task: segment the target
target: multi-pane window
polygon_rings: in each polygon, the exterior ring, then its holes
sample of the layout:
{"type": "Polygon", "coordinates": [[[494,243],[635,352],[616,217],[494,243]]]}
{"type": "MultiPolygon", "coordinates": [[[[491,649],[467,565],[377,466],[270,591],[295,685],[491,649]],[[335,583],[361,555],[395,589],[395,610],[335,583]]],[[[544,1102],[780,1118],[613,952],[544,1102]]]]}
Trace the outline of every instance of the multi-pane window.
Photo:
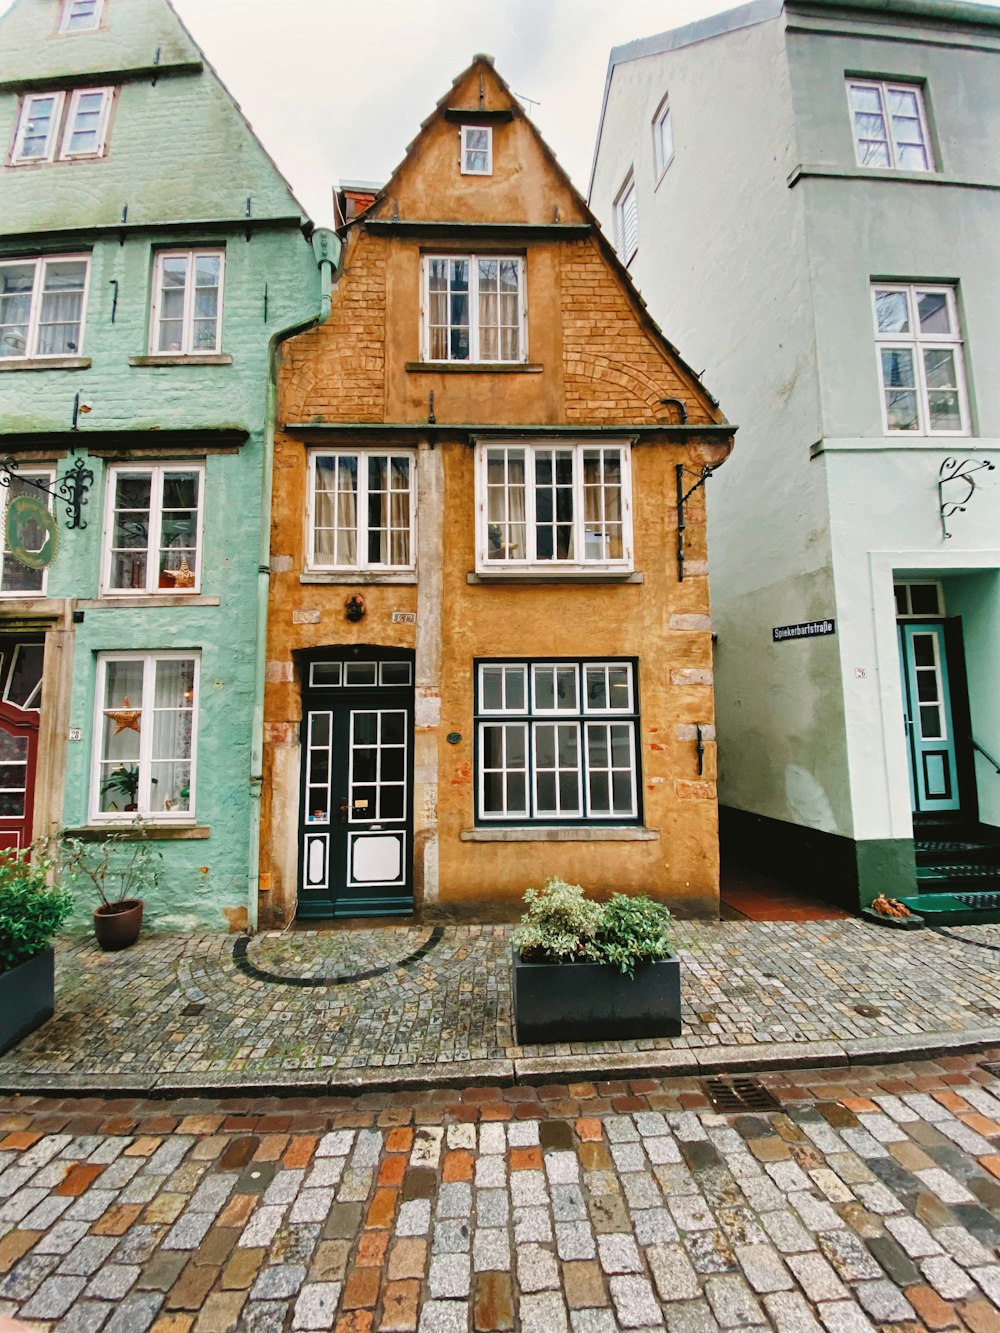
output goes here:
{"type": "Polygon", "coordinates": [[[136,815],[159,820],[191,821],[195,808],[195,731],[198,706],[198,657],[181,653],[102,654],[98,659],[96,735],[90,811],[94,820],[132,820],[136,815]]]}
{"type": "Polygon", "coordinates": [[[476,698],[477,734],[477,817],[484,821],[591,821],[601,823],[623,823],[638,820],[638,712],[634,665],[630,660],[533,662],[485,661],[477,665],[476,698]]]}
{"type": "Polygon", "coordinates": [[[97,29],[100,25],[104,0],[63,0],[59,29],[60,33],[70,33],[97,29]]]}
{"type": "MultiPolygon", "coordinates": [[[[17,473],[9,475],[6,485],[0,488],[0,521],[3,525],[3,539],[0,548],[0,596],[41,596],[45,593],[47,568],[35,569],[21,564],[10,551],[7,542],[6,507],[10,500],[20,495],[29,495],[42,500],[51,511],[52,498],[30,483],[36,480],[50,485],[54,478],[53,470],[44,468],[20,468],[17,473]]],[[[37,524],[32,523],[22,536],[28,550],[41,549],[48,536],[37,524]],[[29,528],[38,528],[37,533],[32,533],[29,528]]]]}
{"type": "Polygon", "coordinates": [[[199,592],[204,469],[196,465],[137,467],[125,465],[109,469],[103,589],[108,594],[124,593],[199,592]]]}
{"type": "Polygon", "coordinates": [[[152,307],[151,354],[197,355],[211,354],[220,351],[224,253],[222,249],[161,251],[156,258],[152,307]]]}
{"type": "Polygon", "coordinates": [[[914,171],[930,171],[933,164],[922,91],[919,85],[868,80],[850,80],[847,85],[852,117],[857,160],[860,166],[914,171]]]}
{"type": "Polygon", "coordinates": [[[674,152],[672,118],[668,99],[664,98],[653,119],[652,125],[653,135],[655,177],[658,181],[672,160],[674,152]]]}
{"type": "Polygon", "coordinates": [[[88,256],[77,255],[46,258],[28,258],[0,262],[0,359],[58,356],[78,356],[81,350],[84,310],[89,264],[88,256]]]}
{"type": "Polygon", "coordinates": [[[492,175],[492,128],[487,126],[466,125],[461,127],[461,174],[492,175]]]}
{"type": "Polygon", "coordinates": [[[936,617],[945,615],[943,587],[940,583],[931,581],[919,581],[915,582],[894,582],[894,595],[896,604],[897,618],[907,618],[936,617]]]}
{"type": "Polygon", "coordinates": [[[110,86],[25,95],[22,100],[20,114],[11,161],[14,165],[65,159],[101,156],[105,151],[108,122],[114,90],[110,86]]]}
{"type": "Polygon", "coordinates": [[[526,357],[524,260],[513,256],[427,256],[424,261],[424,358],[430,361],[522,362],[526,357]]]}
{"type": "Polygon", "coordinates": [[[623,263],[628,264],[637,252],[638,244],[638,219],[637,198],[634,174],[630,171],[615,200],[614,208],[616,243],[619,256],[623,263]]]}
{"type": "Polygon", "coordinates": [[[310,469],[309,536],[309,564],[311,568],[356,570],[409,569],[414,568],[414,456],[406,452],[358,452],[312,453],[310,469]]]}
{"type": "Polygon", "coordinates": [[[479,453],[480,569],[549,565],[564,568],[630,568],[632,563],[629,482],[630,452],[626,445],[522,443],[482,444],[479,453]]]}
{"type": "Polygon", "coordinates": [[[875,329],[886,431],[931,435],[959,435],[969,433],[962,345],[955,290],[952,286],[872,284],[875,329]]]}

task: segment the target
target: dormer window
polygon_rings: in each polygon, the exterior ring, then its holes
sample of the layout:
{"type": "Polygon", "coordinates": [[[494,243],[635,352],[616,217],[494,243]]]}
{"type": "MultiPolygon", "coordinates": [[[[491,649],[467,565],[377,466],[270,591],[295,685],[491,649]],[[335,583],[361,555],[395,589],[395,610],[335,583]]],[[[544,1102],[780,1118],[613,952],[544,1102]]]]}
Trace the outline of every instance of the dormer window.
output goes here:
{"type": "Polygon", "coordinates": [[[59,28],[59,32],[63,34],[94,30],[100,27],[104,0],[63,0],[59,28]]]}
{"type": "Polygon", "coordinates": [[[461,129],[461,174],[492,175],[492,128],[487,126],[463,125],[461,129]]]}
{"type": "Polygon", "coordinates": [[[106,87],[25,95],[22,100],[18,125],[11,161],[14,165],[103,156],[106,147],[107,131],[114,89],[106,87]]]}

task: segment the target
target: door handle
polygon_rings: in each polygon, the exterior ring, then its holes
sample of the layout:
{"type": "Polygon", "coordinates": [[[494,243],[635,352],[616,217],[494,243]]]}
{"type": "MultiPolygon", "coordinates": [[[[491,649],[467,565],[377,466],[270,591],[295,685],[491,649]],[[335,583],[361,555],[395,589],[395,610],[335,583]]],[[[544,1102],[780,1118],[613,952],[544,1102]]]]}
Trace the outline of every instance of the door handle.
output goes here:
{"type": "Polygon", "coordinates": [[[349,816],[349,806],[347,797],[341,797],[339,804],[338,811],[340,824],[347,825],[349,816]]]}

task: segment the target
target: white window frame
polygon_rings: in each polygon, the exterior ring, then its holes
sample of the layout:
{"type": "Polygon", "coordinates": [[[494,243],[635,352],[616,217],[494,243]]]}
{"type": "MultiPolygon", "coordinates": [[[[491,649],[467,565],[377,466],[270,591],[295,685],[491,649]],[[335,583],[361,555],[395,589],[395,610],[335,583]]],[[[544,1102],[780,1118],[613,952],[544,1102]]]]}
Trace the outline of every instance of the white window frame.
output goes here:
{"type": "Polygon", "coordinates": [[[155,252],[149,338],[149,355],[154,356],[180,356],[194,358],[218,355],[221,351],[224,308],[226,257],[225,247],[205,246],[159,250],[155,252]],[[162,351],[158,349],[163,264],[166,259],[186,258],[189,262],[188,277],[184,290],[185,295],[181,349],[174,351],[162,351]],[[194,336],[194,284],[191,280],[199,256],[219,257],[220,263],[215,343],[212,348],[194,349],[192,345],[194,336]]]}
{"type": "Polygon", "coordinates": [[[98,654],[95,699],[95,714],[91,765],[89,822],[94,825],[130,823],[138,817],[161,823],[189,825],[196,823],[196,784],[198,739],[200,727],[200,650],[187,651],[107,652],[98,654]],[[183,811],[152,811],[150,802],[153,729],[145,720],[152,718],[157,662],[178,661],[193,661],[191,756],[189,760],[188,809],[183,811]],[[104,811],[100,809],[107,667],[110,662],[143,661],[143,696],[141,701],[130,700],[131,706],[142,708],[142,727],[140,734],[138,809],[134,811],[104,811]]]}
{"type": "Polygon", "coordinates": [[[113,98],[114,89],[110,87],[102,88],[79,88],[72,90],[62,133],[60,159],[65,160],[90,159],[104,157],[106,146],[108,125],[113,98]],[[91,150],[73,152],[70,147],[73,134],[73,128],[82,98],[92,94],[101,94],[102,98],[97,147],[91,150]]]}
{"type": "MultiPolygon", "coordinates": [[[[8,558],[14,560],[12,556],[8,557],[6,539],[6,507],[11,495],[9,485],[2,485],[0,489],[0,538],[0,600],[42,598],[47,595],[48,566],[41,570],[41,587],[37,590],[4,590],[3,585],[3,576],[8,558]]],[[[22,467],[10,477],[43,481],[50,485],[54,484],[55,476],[54,466],[42,466],[22,467]]],[[[53,507],[53,497],[35,489],[28,492],[42,499],[51,514],[53,507]]]]}
{"type": "Polygon", "coordinates": [[[63,0],[58,32],[63,35],[70,35],[80,32],[94,31],[100,28],[102,20],[105,0],[93,0],[94,6],[92,21],[84,25],[71,26],[75,8],[82,0],[63,0]]]}
{"type": "Polygon", "coordinates": [[[13,165],[51,162],[55,154],[55,146],[60,138],[65,98],[63,90],[43,93],[25,94],[22,98],[19,110],[19,116],[10,160],[13,165]],[[52,100],[54,105],[44,154],[35,156],[24,156],[23,147],[34,102],[52,100]]]}
{"type": "Polygon", "coordinates": [[[204,542],[205,482],[205,467],[203,463],[173,460],[169,463],[151,464],[120,464],[109,467],[106,486],[105,519],[102,546],[101,579],[101,596],[111,598],[157,595],[184,596],[200,594],[204,542]],[[165,475],[171,472],[196,473],[199,477],[198,500],[195,539],[194,585],[184,588],[159,586],[159,556],[163,517],[163,491],[165,475]],[[151,486],[148,539],[146,549],[146,587],[118,588],[112,587],[112,547],[115,519],[117,478],[124,473],[150,474],[151,486]]]}
{"type": "Polygon", "coordinates": [[[476,476],[477,536],[477,571],[481,573],[533,573],[543,576],[554,573],[632,572],[634,565],[631,476],[631,444],[619,438],[588,440],[503,438],[480,441],[477,451],[476,476]],[[586,449],[618,449],[621,455],[622,554],[621,559],[577,559],[539,558],[537,540],[538,529],[536,488],[533,480],[535,451],[571,450],[573,454],[573,543],[575,552],[586,552],[586,524],[584,507],[583,454],[586,449]],[[491,449],[523,449],[525,453],[525,503],[526,555],[524,559],[490,559],[488,492],[488,456],[491,449]]]}
{"type": "Polygon", "coordinates": [[[627,266],[638,251],[638,210],[636,184],[634,170],[630,169],[614,200],[614,211],[616,246],[621,261],[627,266]],[[631,237],[628,213],[629,208],[632,214],[631,237]]]}
{"type": "Polygon", "coordinates": [[[460,130],[461,154],[460,169],[462,174],[489,176],[493,175],[493,131],[491,126],[485,125],[462,125],[460,130]],[[482,149],[470,149],[468,142],[468,138],[471,132],[486,132],[486,167],[482,170],[477,170],[469,164],[469,153],[474,152],[482,152],[482,149]]]}
{"type": "Polygon", "coordinates": [[[105,156],[110,115],[115,89],[111,86],[98,87],[81,87],[66,91],[26,94],[22,97],[17,127],[10,159],[12,165],[28,165],[68,160],[93,160],[105,156]],[[70,149],[74,123],[82,96],[101,93],[102,99],[97,146],[92,150],[73,153],[70,149]],[[23,149],[31,108],[36,101],[52,99],[54,103],[45,153],[38,156],[25,156],[23,149]]]}
{"type": "MultiPolygon", "coordinates": [[[[637,823],[640,817],[639,786],[639,730],[641,719],[637,705],[636,677],[637,663],[629,659],[483,660],[477,662],[475,686],[476,752],[476,817],[479,824],[516,823],[524,825],[562,823],[607,826],[637,823]],[[630,811],[591,813],[588,774],[588,733],[591,728],[616,725],[629,726],[630,811]],[[547,810],[538,807],[538,731],[547,726],[575,729],[577,738],[578,801],[573,809],[547,810]],[[524,773],[525,808],[507,807],[505,790],[503,810],[485,810],[485,761],[484,731],[492,726],[502,728],[505,757],[508,730],[517,730],[521,735],[525,759],[523,767],[502,767],[489,772],[524,773]],[[486,709],[483,700],[483,671],[494,667],[523,671],[525,707],[486,709]],[[628,707],[591,708],[587,697],[586,676],[588,668],[625,669],[628,675],[628,707]],[[534,702],[538,671],[556,669],[576,672],[577,706],[573,709],[540,709],[534,702]]],[[[599,771],[614,772],[610,767],[599,771]]]]}
{"type": "Polygon", "coordinates": [[[6,355],[0,349],[0,361],[16,363],[21,361],[52,358],[79,357],[83,355],[83,349],[91,268],[89,253],[39,255],[6,258],[0,260],[0,269],[7,267],[22,267],[31,263],[35,269],[26,347],[22,356],[6,355]],[[46,269],[50,263],[83,262],[86,268],[82,295],[78,346],[75,353],[43,353],[38,350],[38,339],[46,269]]]}
{"type": "Polygon", "coordinates": [[[306,569],[311,572],[367,572],[392,574],[415,571],[416,566],[416,521],[417,487],[416,478],[417,458],[416,451],[409,449],[350,448],[334,449],[318,447],[309,451],[306,529],[306,569]],[[386,564],[368,560],[368,476],[367,459],[372,456],[391,458],[402,457],[409,461],[409,560],[406,564],[386,564]],[[316,558],[316,483],[319,459],[351,457],[358,459],[358,489],[356,499],[357,522],[355,536],[356,563],[321,563],[316,558]]]}
{"type": "Polygon", "coordinates": [[[652,126],[654,153],[655,181],[658,185],[674,159],[674,144],[671,108],[668,96],[664,96],[653,117],[652,126]]]}
{"type": "MultiPolygon", "coordinates": [[[[443,253],[425,254],[422,258],[421,291],[421,336],[423,361],[446,365],[500,364],[509,365],[521,364],[527,361],[527,315],[526,264],[524,255],[481,253],[471,254],[443,253]],[[430,264],[432,260],[466,260],[469,265],[469,305],[470,315],[469,332],[470,354],[468,358],[432,358],[431,353],[430,312],[430,264]],[[519,295],[518,356],[510,360],[498,358],[488,360],[481,355],[479,316],[479,261],[512,261],[517,263],[519,295]]],[[[498,337],[498,353],[502,341],[498,337]]]]}
{"type": "Polygon", "coordinates": [[[971,434],[969,408],[964,360],[964,344],[959,316],[956,287],[952,284],[930,283],[900,283],[871,281],[870,291],[883,425],[886,435],[900,438],[941,437],[947,438],[966,437],[971,434]],[[954,352],[958,399],[962,425],[957,431],[931,429],[929,391],[926,380],[923,352],[936,349],[947,349],[954,352]],[[918,415],[918,429],[892,429],[889,425],[882,352],[892,348],[908,349],[913,355],[918,415]],[[917,293],[945,294],[953,335],[924,334],[920,331],[916,303],[917,293]],[[879,332],[877,320],[876,299],[878,293],[897,292],[906,295],[910,333],[879,332]]]}
{"type": "Polygon", "coordinates": [[[866,170],[883,170],[925,172],[934,172],[936,168],[935,156],[929,131],[923,85],[918,82],[911,82],[904,80],[883,80],[848,77],[845,82],[849,113],[857,165],[866,170]],[[855,119],[856,113],[851,97],[853,88],[864,88],[878,92],[890,161],[888,166],[865,162],[862,155],[861,142],[855,119]],[[888,97],[893,91],[916,95],[922,147],[928,163],[925,168],[901,165],[899,161],[899,146],[893,128],[892,116],[888,107],[888,97]]]}

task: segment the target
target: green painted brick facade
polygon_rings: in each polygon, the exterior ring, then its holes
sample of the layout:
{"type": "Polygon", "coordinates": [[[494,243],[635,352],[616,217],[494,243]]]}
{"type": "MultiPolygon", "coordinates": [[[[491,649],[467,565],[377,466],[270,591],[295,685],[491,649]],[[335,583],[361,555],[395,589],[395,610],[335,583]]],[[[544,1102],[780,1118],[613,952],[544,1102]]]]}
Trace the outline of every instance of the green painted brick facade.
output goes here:
{"type": "MultiPolygon", "coordinates": [[[[82,531],[60,530],[60,551],[48,575],[46,595],[72,624],[72,683],[60,704],[67,725],[83,732],[78,743],[55,738],[66,786],[60,822],[69,827],[86,826],[95,728],[95,675],[100,651],[196,650],[200,655],[200,708],[195,730],[197,751],[196,839],[163,839],[163,890],[146,907],[152,923],[163,928],[228,927],[248,905],[253,862],[255,740],[263,673],[258,651],[262,534],[267,532],[273,349],[280,336],[319,317],[321,282],[306,217],[273,163],[166,0],[105,0],[100,31],[59,35],[60,0],[19,0],[0,22],[0,138],[6,154],[0,167],[0,257],[88,253],[90,265],[79,368],[31,369],[0,360],[0,450],[27,460],[53,459],[60,474],[71,461],[70,445],[95,473],[82,531]],[[107,465],[117,460],[191,459],[205,462],[202,584],[194,605],[178,596],[154,606],[80,605],[99,601],[107,465]],[[226,250],[220,349],[232,364],[134,365],[129,360],[148,356],[153,270],[157,249],[208,245],[226,250]],[[9,158],[24,91],[114,86],[106,153],[101,159],[13,166],[9,158]],[[85,408],[71,432],[76,394],[85,408]]],[[[25,621],[16,599],[0,597],[0,633],[25,621]]],[[[55,696],[47,675],[42,711],[55,696]]]]}

